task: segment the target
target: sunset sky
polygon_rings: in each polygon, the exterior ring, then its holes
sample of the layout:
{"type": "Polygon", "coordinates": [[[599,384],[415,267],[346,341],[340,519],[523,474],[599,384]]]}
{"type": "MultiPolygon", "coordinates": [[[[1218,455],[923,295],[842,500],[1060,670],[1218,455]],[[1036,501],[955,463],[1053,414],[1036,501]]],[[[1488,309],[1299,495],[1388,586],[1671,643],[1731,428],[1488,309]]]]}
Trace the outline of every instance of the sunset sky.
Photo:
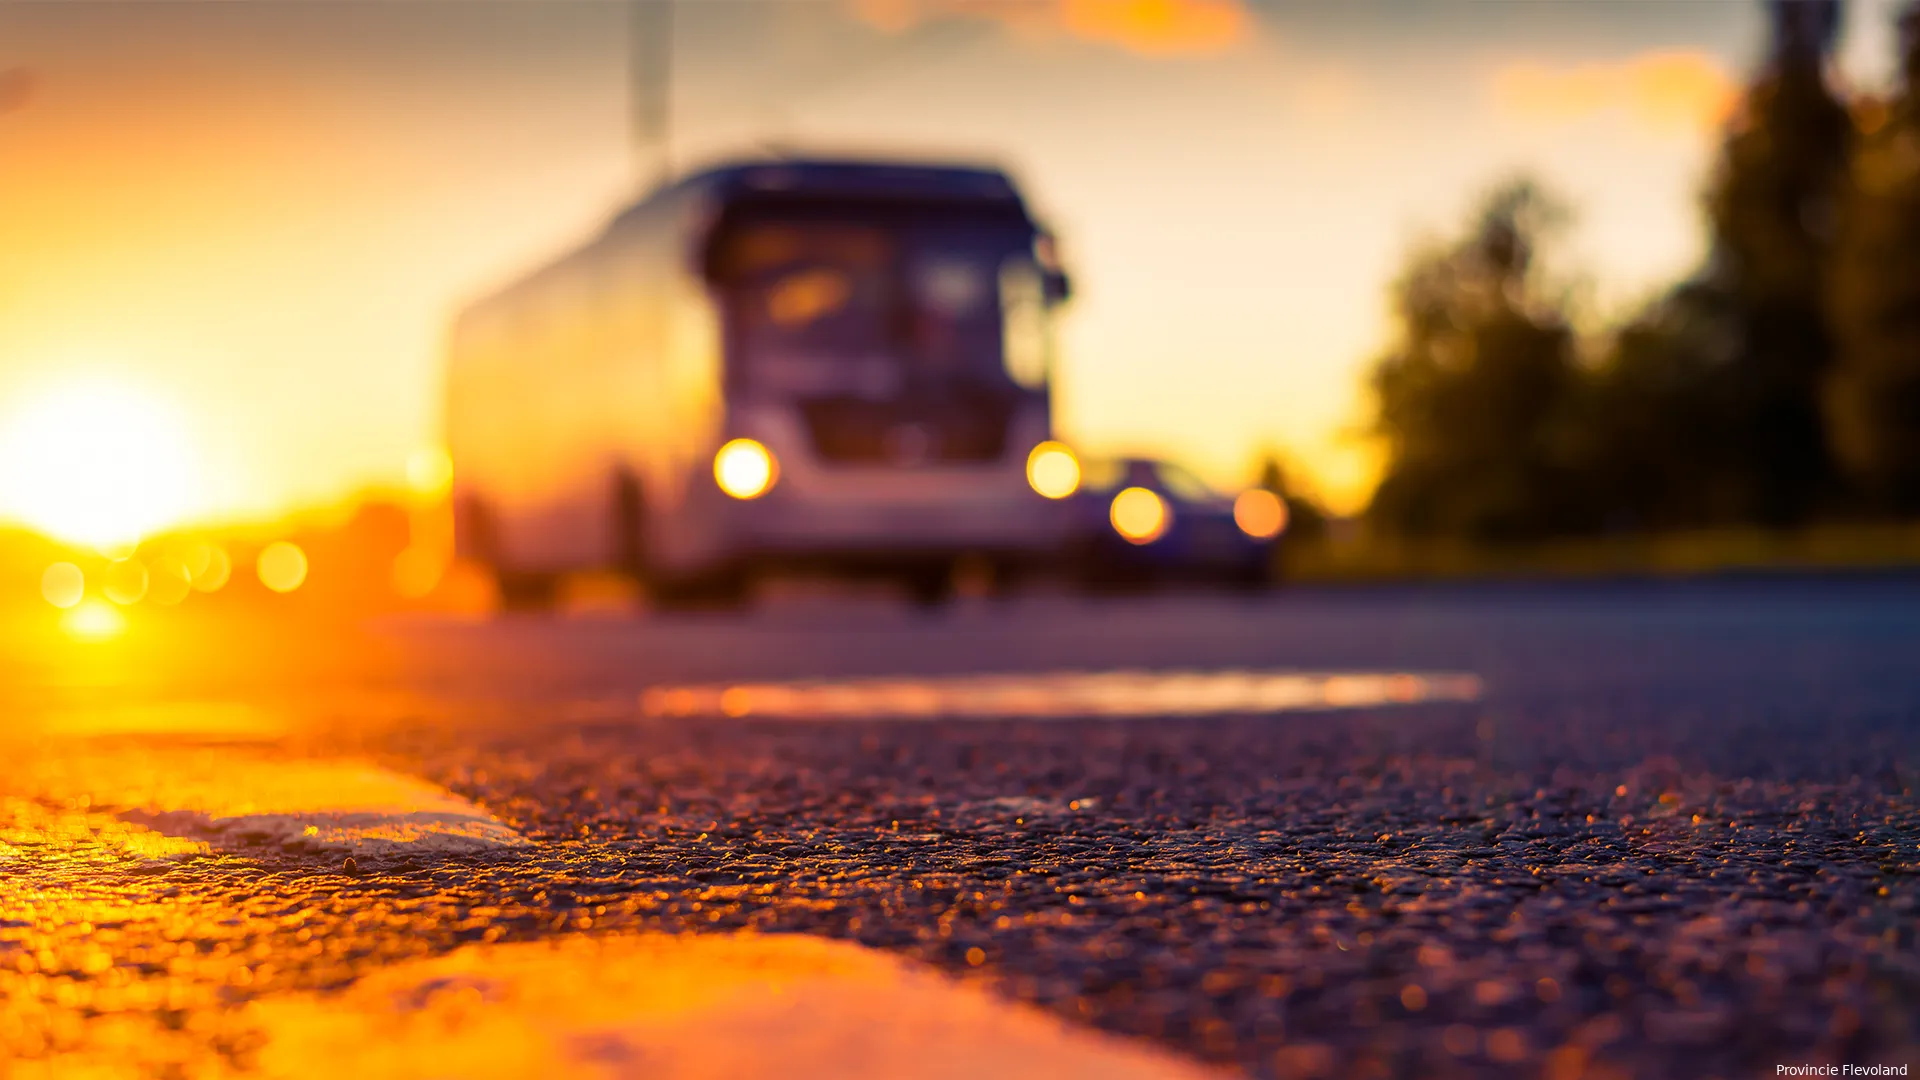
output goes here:
{"type": "MultiPolygon", "coordinates": [[[[1754,2],[1252,4],[1221,0],[1071,0],[966,5],[945,0],[684,0],[674,13],[673,161],[683,167],[767,145],[997,160],[1012,169],[1061,237],[1079,289],[1064,324],[1059,426],[1083,447],[1167,452],[1225,483],[1244,480],[1259,447],[1283,449],[1340,508],[1364,499],[1373,467],[1357,427],[1364,369],[1386,340],[1385,290],[1412,241],[1456,226],[1482,189],[1522,168],[1566,195],[1579,211],[1563,265],[1591,274],[1589,313],[1604,318],[1694,265],[1704,249],[1696,202],[1724,111],[1760,51],[1764,14],[1754,2]]],[[[78,378],[132,386],[178,415],[195,454],[194,514],[269,513],[401,478],[410,454],[436,440],[441,337],[457,305],[593,231],[640,183],[627,112],[626,10],[618,4],[0,4],[0,415],[78,378]]],[[[1879,86],[1891,65],[1887,4],[1852,4],[1843,33],[1840,73],[1850,85],[1879,86]]]]}

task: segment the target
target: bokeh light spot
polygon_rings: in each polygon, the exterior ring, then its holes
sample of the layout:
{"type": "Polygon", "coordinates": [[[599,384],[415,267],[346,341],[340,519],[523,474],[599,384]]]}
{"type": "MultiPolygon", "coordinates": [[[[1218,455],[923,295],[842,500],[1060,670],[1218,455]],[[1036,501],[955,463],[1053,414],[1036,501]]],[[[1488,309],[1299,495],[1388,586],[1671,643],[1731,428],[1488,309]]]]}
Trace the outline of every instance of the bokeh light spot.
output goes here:
{"type": "Polygon", "coordinates": [[[1029,455],[1027,469],[1028,482],[1036,492],[1049,499],[1064,499],[1078,489],[1081,479],[1081,470],[1077,459],[1067,447],[1058,442],[1048,441],[1038,444],[1029,455]]]}
{"type": "Polygon", "coordinates": [[[217,591],[226,585],[230,578],[232,570],[231,560],[224,548],[217,544],[197,545],[205,549],[206,560],[204,567],[196,568],[189,562],[189,567],[192,572],[192,584],[196,590],[209,593],[217,591]]]}
{"type": "Polygon", "coordinates": [[[107,598],[117,604],[128,605],[139,602],[146,594],[149,586],[149,573],[147,567],[139,560],[127,559],[111,563],[105,573],[103,591],[107,598]]]}
{"type": "Polygon", "coordinates": [[[395,558],[392,569],[393,584],[396,592],[404,598],[416,599],[428,596],[440,582],[447,568],[447,560],[433,550],[415,544],[405,549],[395,558]]]}
{"type": "Polygon", "coordinates": [[[47,602],[58,608],[69,609],[80,603],[84,596],[85,588],[85,575],[78,566],[67,562],[60,562],[48,566],[41,577],[41,592],[47,602]]]}
{"type": "Polygon", "coordinates": [[[1156,493],[1144,487],[1129,487],[1117,494],[1110,505],[1110,520],[1116,531],[1124,538],[1133,544],[1148,544],[1162,536],[1170,523],[1171,514],[1163,499],[1156,493]]]}
{"type": "Polygon", "coordinates": [[[197,579],[208,572],[212,562],[212,546],[204,541],[197,541],[182,546],[176,553],[186,571],[190,579],[197,579]]]}
{"type": "Polygon", "coordinates": [[[1236,499],[1233,512],[1236,524],[1249,536],[1259,539],[1270,539],[1285,530],[1288,516],[1286,505],[1274,492],[1259,487],[1242,492],[1236,499]]]}
{"type": "Polygon", "coordinates": [[[150,574],[148,599],[159,604],[169,606],[180,603],[190,594],[192,583],[192,575],[182,559],[175,555],[165,554],[155,559],[149,568],[150,574]]]}
{"type": "Polygon", "coordinates": [[[308,572],[308,561],[306,555],[298,546],[285,541],[271,543],[261,551],[257,561],[256,568],[259,579],[266,587],[276,592],[287,593],[299,588],[306,579],[308,572]]]}

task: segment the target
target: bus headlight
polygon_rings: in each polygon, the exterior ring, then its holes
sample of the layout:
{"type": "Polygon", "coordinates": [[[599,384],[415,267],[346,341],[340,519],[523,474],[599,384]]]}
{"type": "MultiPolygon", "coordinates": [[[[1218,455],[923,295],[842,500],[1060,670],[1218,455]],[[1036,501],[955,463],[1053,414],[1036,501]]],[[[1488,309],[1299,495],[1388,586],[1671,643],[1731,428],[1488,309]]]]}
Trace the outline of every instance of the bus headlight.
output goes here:
{"type": "Polygon", "coordinates": [[[720,448],[714,459],[714,476],[719,487],[727,494],[737,499],[746,500],[756,498],[768,491],[777,481],[777,463],[771,452],[762,444],[752,439],[740,438],[729,441],[720,448]]]}
{"type": "Polygon", "coordinates": [[[1279,535],[1287,526],[1288,514],[1286,505],[1274,492],[1260,488],[1254,488],[1243,492],[1236,498],[1233,509],[1234,521],[1248,537],[1265,540],[1279,535]]]}
{"type": "Polygon", "coordinates": [[[1129,487],[1118,493],[1110,504],[1110,521],[1115,530],[1130,543],[1142,545],[1155,541],[1164,534],[1171,521],[1171,511],[1161,496],[1144,487],[1129,487]]]}
{"type": "Polygon", "coordinates": [[[1026,472],[1031,487],[1039,494],[1050,499],[1064,499],[1078,489],[1081,478],[1080,466],[1072,451],[1063,444],[1055,441],[1045,441],[1034,447],[1027,460],[1026,472]]]}

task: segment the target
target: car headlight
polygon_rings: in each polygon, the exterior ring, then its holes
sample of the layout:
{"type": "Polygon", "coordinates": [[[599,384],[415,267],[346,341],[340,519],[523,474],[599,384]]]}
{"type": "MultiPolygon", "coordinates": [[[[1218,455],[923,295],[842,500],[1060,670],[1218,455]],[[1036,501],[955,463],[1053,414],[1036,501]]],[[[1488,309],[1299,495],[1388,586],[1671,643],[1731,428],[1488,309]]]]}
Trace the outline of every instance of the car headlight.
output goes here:
{"type": "Polygon", "coordinates": [[[1033,490],[1049,499],[1063,499],[1078,489],[1081,478],[1081,470],[1077,459],[1070,449],[1057,441],[1045,441],[1034,447],[1027,460],[1027,477],[1033,490]]]}
{"type": "Polygon", "coordinates": [[[777,462],[769,449],[755,440],[740,437],[724,444],[714,456],[714,476],[719,487],[728,495],[741,500],[757,498],[773,487],[777,479],[777,462]]]}
{"type": "Polygon", "coordinates": [[[1163,498],[1151,490],[1141,487],[1129,487],[1118,493],[1110,503],[1110,521],[1115,530],[1128,542],[1138,545],[1148,544],[1161,537],[1171,523],[1171,510],[1163,498]]]}
{"type": "Polygon", "coordinates": [[[1285,503],[1273,492],[1259,487],[1242,492],[1236,499],[1233,510],[1235,522],[1247,536],[1257,539],[1271,539],[1284,531],[1288,522],[1288,512],[1285,503]]]}

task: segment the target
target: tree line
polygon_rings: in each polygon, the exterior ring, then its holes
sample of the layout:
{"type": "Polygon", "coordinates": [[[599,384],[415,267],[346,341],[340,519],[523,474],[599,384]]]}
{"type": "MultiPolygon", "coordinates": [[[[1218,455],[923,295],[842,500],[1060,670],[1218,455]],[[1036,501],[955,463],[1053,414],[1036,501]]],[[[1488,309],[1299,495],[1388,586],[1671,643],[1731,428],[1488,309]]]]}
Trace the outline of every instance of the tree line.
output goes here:
{"type": "Polygon", "coordinates": [[[1565,204],[1533,182],[1516,179],[1491,192],[1460,237],[1416,250],[1392,288],[1397,335],[1372,369],[1373,429],[1386,448],[1386,468],[1367,512],[1372,526],[1392,535],[1499,543],[1569,536],[1751,525],[1786,529],[1819,522],[1904,518],[1920,513],[1920,1],[1900,21],[1902,82],[1891,96],[1841,98],[1827,78],[1825,64],[1839,16],[1837,0],[1773,0],[1770,52],[1730,120],[1703,203],[1711,240],[1704,266],[1604,333],[1577,331],[1568,290],[1551,278],[1540,257],[1569,218],[1565,204]]]}

